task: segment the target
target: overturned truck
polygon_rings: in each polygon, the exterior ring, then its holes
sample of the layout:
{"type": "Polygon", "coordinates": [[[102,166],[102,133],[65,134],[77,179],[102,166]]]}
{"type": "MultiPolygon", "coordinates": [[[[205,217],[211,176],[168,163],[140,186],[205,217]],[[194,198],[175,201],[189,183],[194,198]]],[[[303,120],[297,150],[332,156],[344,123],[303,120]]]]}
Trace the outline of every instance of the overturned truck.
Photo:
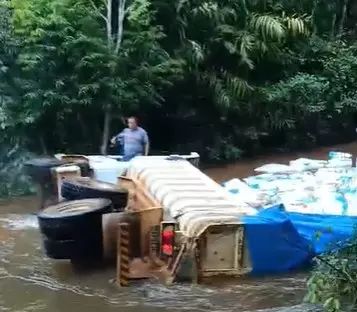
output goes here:
{"type": "MultiPolygon", "coordinates": [[[[171,160],[159,158],[139,157],[132,161],[125,176],[119,177],[119,186],[128,190],[129,194],[126,211],[136,217],[140,224],[140,248],[139,257],[148,262],[153,275],[159,275],[167,284],[177,280],[185,280],[198,281],[203,278],[215,275],[229,275],[234,276],[247,274],[251,270],[248,251],[246,244],[243,225],[239,217],[255,213],[247,204],[234,202],[221,186],[212,180],[197,168],[185,160],[171,160]]],[[[130,224],[120,223],[118,233],[118,247],[117,251],[118,259],[118,283],[127,284],[127,277],[131,278],[130,253],[130,245],[129,241],[131,236],[130,224]]]]}
{"type": "Polygon", "coordinates": [[[216,275],[225,275],[236,276],[246,274],[252,270],[242,220],[244,216],[256,214],[255,210],[246,204],[233,199],[222,187],[197,168],[198,158],[174,156],[149,156],[135,158],[128,163],[125,172],[117,178],[117,184],[95,181],[89,177],[66,177],[65,169],[57,169],[57,173],[60,192],[58,204],[44,209],[38,215],[45,250],[48,256],[55,259],[69,259],[73,261],[96,259],[115,259],[117,264],[117,284],[123,286],[127,286],[131,279],[156,277],[169,284],[175,281],[197,281],[216,275]],[[112,201],[118,198],[121,204],[116,203],[114,211],[112,201]],[[85,199],[81,190],[85,191],[91,199],[85,199]],[[125,193],[125,205],[122,201],[125,193]]]}

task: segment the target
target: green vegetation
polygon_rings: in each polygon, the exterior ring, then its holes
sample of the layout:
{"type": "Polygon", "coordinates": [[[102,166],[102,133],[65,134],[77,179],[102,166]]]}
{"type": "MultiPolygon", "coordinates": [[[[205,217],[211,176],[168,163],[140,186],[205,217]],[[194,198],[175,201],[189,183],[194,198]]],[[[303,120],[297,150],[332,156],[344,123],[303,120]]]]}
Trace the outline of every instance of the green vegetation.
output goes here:
{"type": "MultiPolygon", "coordinates": [[[[122,127],[122,117],[131,114],[138,115],[151,137],[153,150],[177,152],[198,151],[205,161],[233,161],[241,156],[280,150],[285,151],[347,141],[355,137],[357,101],[357,56],[356,33],[357,5],[352,1],[222,0],[1,0],[0,12],[0,127],[1,137],[0,161],[1,195],[10,195],[15,185],[23,190],[27,181],[15,174],[27,153],[50,154],[57,152],[106,153],[109,137],[122,127]]],[[[319,259],[316,270],[309,283],[309,301],[322,302],[329,309],[338,310],[343,301],[355,306],[357,295],[355,260],[349,255],[357,252],[348,250],[319,259]]]]}
{"type": "Polygon", "coordinates": [[[274,151],[284,151],[342,142],[355,138],[355,124],[357,81],[357,58],[354,21],[357,16],[357,8],[352,1],[315,1],[195,0],[2,0],[0,8],[0,115],[1,145],[41,154],[58,152],[93,153],[107,151],[108,138],[122,128],[122,116],[136,114],[150,134],[154,151],[180,152],[198,151],[206,162],[231,161],[243,156],[274,151]]]}
{"type": "Polygon", "coordinates": [[[307,283],[308,289],[308,293],[306,297],[307,301],[311,303],[317,303],[322,304],[326,311],[334,312],[355,310],[357,306],[357,267],[356,258],[357,250],[356,239],[354,239],[342,249],[338,248],[330,253],[317,258],[313,272],[307,283]]]}
{"type": "Polygon", "coordinates": [[[242,154],[260,153],[274,149],[286,150],[339,142],[355,136],[353,115],[356,111],[357,73],[356,48],[354,44],[353,21],[357,11],[352,2],[308,1],[299,2],[283,1],[225,1],[95,0],[9,0],[2,2],[0,32],[1,43],[0,114],[1,137],[5,145],[14,144],[9,140],[16,140],[20,146],[37,153],[52,153],[56,151],[91,152],[106,152],[108,137],[122,128],[121,118],[128,114],[137,114],[151,134],[153,146],[156,150],[184,151],[197,150],[208,160],[234,160],[242,154]]]}

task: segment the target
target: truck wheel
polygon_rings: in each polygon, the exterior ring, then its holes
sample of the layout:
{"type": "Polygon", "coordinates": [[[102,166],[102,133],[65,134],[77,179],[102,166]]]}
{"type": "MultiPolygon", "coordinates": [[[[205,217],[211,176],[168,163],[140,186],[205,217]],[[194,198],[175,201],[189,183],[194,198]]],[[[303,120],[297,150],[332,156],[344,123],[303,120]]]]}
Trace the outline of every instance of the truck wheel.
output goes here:
{"type": "Polygon", "coordinates": [[[61,193],[62,197],[71,200],[75,200],[89,198],[106,198],[111,200],[113,204],[115,211],[119,212],[123,211],[127,203],[128,194],[127,190],[118,187],[114,184],[97,181],[87,178],[76,178],[62,181],[61,193]]]}
{"type": "Polygon", "coordinates": [[[102,215],[113,211],[111,201],[108,199],[85,199],[75,201],[63,202],[40,211],[37,215],[40,230],[43,235],[49,239],[54,240],[77,240],[83,237],[87,237],[88,239],[102,235],[102,215]]]}
{"type": "Polygon", "coordinates": [[[43,236],[43,247],[46,254],[49,258],[57,260],[72,260],[83,263],[101,259],[103,255],[103,250],[101,241],[96,240],[94,241],[85,237],[80,240],[53,240],[43,236]]]}
{"type": "Polygon", "coordinates": [[[73,240],[58,240],[60,241],[53,240],[43,237],[42,244],[47,257],[58,260],[70,260],[73,255],[76,249],[75,248],[75,241],[73,240]]]}
{"type": "Polygon", "coordinates": [[[56,158],[33,158],[24,163],[24,167],[26,174],[33,178],[36,182],[38,182],[42,183],[50,180],[52,176],[51,173],[51,168],[60,166],[66,163],[66,161],[60,160],[56,158]]]}

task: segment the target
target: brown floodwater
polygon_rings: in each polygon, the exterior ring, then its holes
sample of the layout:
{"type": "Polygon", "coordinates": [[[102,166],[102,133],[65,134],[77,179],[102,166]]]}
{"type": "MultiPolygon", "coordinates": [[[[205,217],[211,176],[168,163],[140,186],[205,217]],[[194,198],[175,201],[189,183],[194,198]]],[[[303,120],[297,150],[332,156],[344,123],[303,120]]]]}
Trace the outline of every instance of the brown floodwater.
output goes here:
{"type": "MultiPolygon", "coordinates": [[[[300,304],[304,295],[306,277],[305,273],[255,279],[221,281],[217,284],[209,285],[191,285],[183,284],[167,287],[157,283],[147,281],[127,288],[117,288],[113,282],[115,274],[114,269],[107,269],[83,272],[74,271],[69,263],[49,260],[43,253],[35,214],[39,205],[34,197],[2,201],[0,203],[0,311],[91,312],[109,312],[174,311],[253,311],[278,307],[286,307],[300,304]]],[[[302,157],[325,158],[328,151],[332,149],[355,153],[357,152],[357,144],[349,144],[288,155],[271,156],[241,161],[231,165],[207,170],[208,174],[219,182],[236,177],[243,177],[251,174],[254,168],[267,162],[286,162],[291,159],[302,157]]],[[[296,311],[303,311],[302,307],[298,306],[296,311]]]]}

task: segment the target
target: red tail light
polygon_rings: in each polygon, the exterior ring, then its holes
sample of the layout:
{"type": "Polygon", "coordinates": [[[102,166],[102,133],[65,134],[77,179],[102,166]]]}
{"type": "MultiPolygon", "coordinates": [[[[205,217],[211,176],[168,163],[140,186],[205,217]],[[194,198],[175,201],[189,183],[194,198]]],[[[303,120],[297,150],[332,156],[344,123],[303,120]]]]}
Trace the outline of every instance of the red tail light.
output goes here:
{"type": "Polygon", "coordinates": [[[175,224],[170,222],[171,223],[162,222],[161,227],[161,251],[162,255],[168,256],[172,256],[173,254],[174,249],[175,233],[175,224]]]}
{"type": "Polygon", "coordinates": [[[162,245],[162,250],[163,254],[170,256],[173,254],[173,246],[171,245],[166,244],[162,245]]]}

